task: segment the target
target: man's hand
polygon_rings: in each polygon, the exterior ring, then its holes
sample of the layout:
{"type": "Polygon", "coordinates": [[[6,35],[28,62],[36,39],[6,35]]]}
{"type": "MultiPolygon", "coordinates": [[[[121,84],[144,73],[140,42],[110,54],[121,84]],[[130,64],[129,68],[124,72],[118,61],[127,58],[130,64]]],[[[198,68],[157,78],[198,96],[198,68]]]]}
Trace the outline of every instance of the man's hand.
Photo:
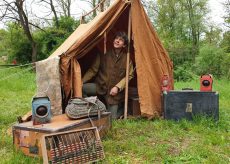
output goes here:
{"type": "Polygon", "coordinates": [[[116,87],[116,86],[112,88],[110,92],[110,95],[114,96],[117,95],[119,90],[118,87],[116,87]]]}

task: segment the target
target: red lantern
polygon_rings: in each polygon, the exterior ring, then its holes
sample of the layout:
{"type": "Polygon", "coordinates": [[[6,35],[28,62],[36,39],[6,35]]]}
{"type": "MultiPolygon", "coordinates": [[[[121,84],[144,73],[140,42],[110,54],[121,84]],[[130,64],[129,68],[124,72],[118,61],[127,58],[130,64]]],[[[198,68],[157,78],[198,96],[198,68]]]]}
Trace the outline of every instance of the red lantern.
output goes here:
{"type": "Polygon", "coordinates": [[[212,89],[213,79],[211,74],[207,74],[209,75],[202,75],[200,79],[200,91],[212,91],[212,89]]]}
{"type": "Polygon", "coordinates": [[[17,62],[15,58],[12,62],[13,65],[17,65],[17,62]]]}
{"type": "Polygon", "coordinates": [[[172,89],[172,82],[168,75],[163,75],[161,84],[161,88],[162,92],[167,91],[173,90],[172,89]]]}

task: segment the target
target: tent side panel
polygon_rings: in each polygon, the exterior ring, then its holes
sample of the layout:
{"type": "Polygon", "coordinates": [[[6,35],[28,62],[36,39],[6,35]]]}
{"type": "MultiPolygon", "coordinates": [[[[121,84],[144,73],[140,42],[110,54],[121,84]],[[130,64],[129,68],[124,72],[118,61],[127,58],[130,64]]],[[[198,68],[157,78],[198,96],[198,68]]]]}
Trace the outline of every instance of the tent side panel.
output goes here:
{"type": "Polygon", "coordinates": [[[162,114],[161,103],[161,79],[164,74],[171,75],[171,69],[170,60],[158,37],[139,0],[133,0],[132,7],[132,28],[134,44],[136,65],[137,76],[138,90],[140,101],[141,112],[143,116],[152,117],[160,116],[162,114]]]}

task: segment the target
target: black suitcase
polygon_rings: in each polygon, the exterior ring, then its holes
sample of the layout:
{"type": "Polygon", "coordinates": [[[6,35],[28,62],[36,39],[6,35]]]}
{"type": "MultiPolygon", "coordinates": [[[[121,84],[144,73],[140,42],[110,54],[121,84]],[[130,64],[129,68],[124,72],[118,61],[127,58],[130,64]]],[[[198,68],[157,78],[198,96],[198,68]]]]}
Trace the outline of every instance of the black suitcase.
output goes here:
{"type": "Polygon", "coordinates": [[[213,117],[215,121],[219,119],[219,94],[216,92],[204,92],[188,90],[183,90],[181,91],[174,91],[164,92],[163,95],[164,118],[167,119],[179,120],[184,118],[185,119],[192,120],[194,115],[195,116],[200,115],[200,116],[204,116],[213,117]]]}

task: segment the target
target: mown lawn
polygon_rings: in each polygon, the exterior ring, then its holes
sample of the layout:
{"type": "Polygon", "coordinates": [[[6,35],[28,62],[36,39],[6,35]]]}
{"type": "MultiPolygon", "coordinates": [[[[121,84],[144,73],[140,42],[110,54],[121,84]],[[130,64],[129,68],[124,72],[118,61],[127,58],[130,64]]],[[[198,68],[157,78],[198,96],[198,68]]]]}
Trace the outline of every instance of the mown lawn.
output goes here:
{"type": "MultiPolygon", "coordinates": [[[[197,118],[193,121],[189,121],[183,120],[179,122],[158,119],[149,121],[145,119],[131,119],[114,121],[112,129],[103,140],[104,149],[106,158],[98,163],[185,163],[226,163],[230,163],[230,91],[230,82],[226,80],[214,80],[214,90],[218,91],[220,95],[219,107],[220,113],[220,118],[219,122],[215,122],[210,119],[201,118],[197,118]]],[[[12,141],[12,136],[7,135],[7,131],[16,121],[18,116],[23,115],[30,110],[32,97],[35,93],[36,88],[35,77],[34,73],[26,69],[30,69],[29,67],[24,69],[6,69],[0,68],[0,140],[0,163],[42,163],[42,160],[25,156],[19,151],[15,150],[12,141]]],[[[199,89],[199,79],[188,82],[179,82],[175,83],[175,89],[187,88],[190,87],[195,89],[199,89]]]]}

